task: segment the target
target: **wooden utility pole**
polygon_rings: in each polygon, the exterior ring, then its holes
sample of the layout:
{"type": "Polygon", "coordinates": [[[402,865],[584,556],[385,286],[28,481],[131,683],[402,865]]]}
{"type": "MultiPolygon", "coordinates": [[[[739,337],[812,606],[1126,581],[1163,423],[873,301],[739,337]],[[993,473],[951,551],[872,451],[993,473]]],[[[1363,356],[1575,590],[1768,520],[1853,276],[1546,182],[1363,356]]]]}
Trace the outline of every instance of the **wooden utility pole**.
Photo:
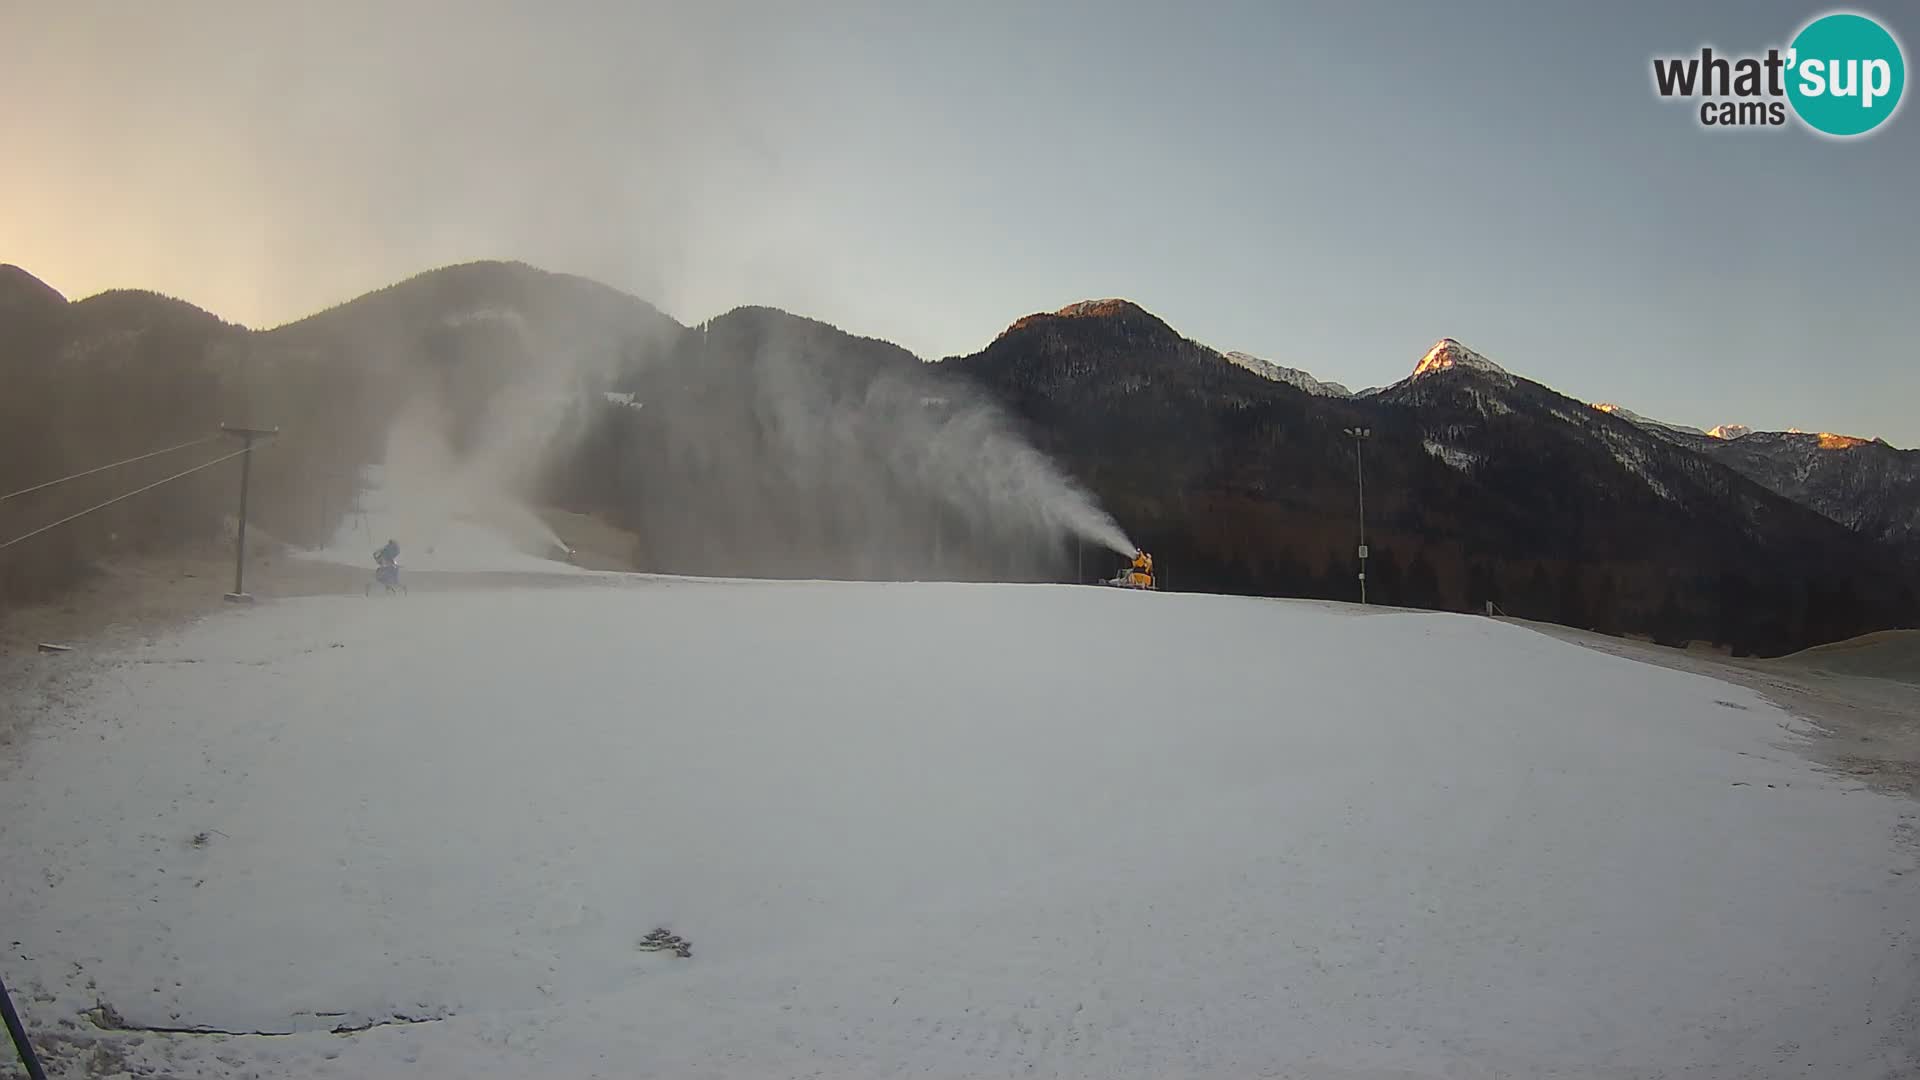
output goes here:
{"type": "Polygon", "coordinates": [[[233,590],[224,597],[226,601],[236,603],[251,603],[252,599],[244,590],[244,567],[251,457],[256,440],[263,440],[277,435],[279,429],[255,429],[235,427],[222,424],[221,432],[243,439],[241,474],[235,556],[235,574],[233,590]]]}

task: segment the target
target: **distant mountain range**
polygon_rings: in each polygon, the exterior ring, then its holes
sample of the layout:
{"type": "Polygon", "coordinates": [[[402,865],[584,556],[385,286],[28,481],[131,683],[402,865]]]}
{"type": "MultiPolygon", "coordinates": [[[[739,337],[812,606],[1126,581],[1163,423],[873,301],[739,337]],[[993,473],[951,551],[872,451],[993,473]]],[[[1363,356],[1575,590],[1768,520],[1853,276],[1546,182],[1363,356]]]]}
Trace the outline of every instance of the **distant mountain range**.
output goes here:
{"type": "MultiPolygon", "coordinates": [[[[1355,447],[1345,430],[1370,428],[1364,447],[1372,599],[1381,602],[1460,609],[1493,601],[1506,611],[1599,629],[1647,632],[1668,641],[1713,640],[1756,652],[1842,636],[1852,620],[1911,622],[1912,545],[1862,531],[1739,470],[1745,459],[1709,453],[1705,434],[1692,446],[1517,376],[1451,338],[1436,343],[1401,382],[1352,398],[1300,386],[1304,374],[1276,374],[1189,341],[1136,305],[1108,302],[1022,319],[980,353],[944,362],[978,380],[1028,421],[1037,441],[1082,476],[1160,558],[1177,584],[1230,591],[1351,597],[1356,593],[1355,447]]],[[[1915,506],[1911,491],[1872,488],[1874,505],[1915,506]]]]}
{"type": "MultiPolygon", "coordinates": [[[[502,262],[437,269],[274,331],[250,331],[155,293],[115,292],[71,304],[17,267],[0,271],[0,486],[10,488],[233,421],[279,424],[286,434],[255,474],[262,524],[293,542],[322,542],[351,498],[360,466],[380,460],[387,430],[409,401],[432,397],[455,452],[469,452],[507,417],[557,398],[576,414],[564,439],[511,447],[508,457],[547,465],[525,479],[538,496],[610,517],[640,535],[640,564],[662,570],[792,576],[1090,578],[1111,573],[1110,555],[1008,557],[1005,537],[976,522],[945,520],[942,501],[913,494],[930,480],[926,454],[901,456],[902,440],[953,438],[955,429],[925,422],[980,394],[1096,495],[1179,588],[1348,599],[1357,596],[1356,448],[1365,466],[1370,600],[1416,607],[1502,611],[1599,629],[1773,653],[1915,621],[1920,562],[1920,453],[1840,436],[1696,430],[1566,398],[1449,338],[1437,342],[1399,383],[1354,394],[1296,368],[1195,343],[1130,300],[1094,300],[1018,319],[980,352],[926,364],[900,348],[770,308],[741,308],[689,329],[642,301],[594,282],[502,262]],[[852,477],[823,498],[820,476],[852,477]],[[878,485],[894,493],[882,502],[856,494],[878,485]],[[1345,430],[1372,432],[1358,448],[1345,430]]],[[[160,535],[142,518],[102,516],[69,553],[15,549],[0,567],[0,602],[70,575],[132,533],[178,537],[210,529],[230,507],[225,483],[174,500],[160,535]]],[[[28,499],[8,515],[55,509],[28,499]]]]}
{"type": "MultiPolygon", "coordinates": [[[[1721,424],[1707,430],[1653,419],[1617,404],[1601,402],[1591,406],[1677,444],[1708,455],[1779,494],[1807,506],[1848,527],[1901,545],[1920,538],[1920,450],[1899,450],[1880,440],[1826,433],[1756,432],[1747,425],[1721,424]]],[[[1357,395],[1339,383],[1323,381],[1303,369],[1288,367],[1247,353],[1230,351],[1220,354],[1224,360],[1260,376],[1324,398],[1374,398],[1389,388],[1371,388],[1357,395]]],[[[1451,338],[1442,339],[1416,362],[1410,379],[1445,369],[1466,368],[1505,383],[1513,377],[1497,364],[1451,338]]],[[[1066,316],[1117,310],[1120,300],[1077,304],[1054,314],[1066,316]]],[[[1442,443],[1431,452],[1449,456],[1442,443]]],[[[1457,452],[1451,460],[1465,461],[1457,452]]]]}
{"type": "Polygon", "coordinates": [[[1705,431],[1646,418],[1615,405],[1597,404],[1593,407],[1624,418],[1663,438],[1715,459],[1782,495],[1799,502],[1852,529],[1910,550],[1920,539],[1920,450],[1900,450],[1882,440],[1823,432],[1758,432],[1744,425],[1724,424],[1705,431]]]}

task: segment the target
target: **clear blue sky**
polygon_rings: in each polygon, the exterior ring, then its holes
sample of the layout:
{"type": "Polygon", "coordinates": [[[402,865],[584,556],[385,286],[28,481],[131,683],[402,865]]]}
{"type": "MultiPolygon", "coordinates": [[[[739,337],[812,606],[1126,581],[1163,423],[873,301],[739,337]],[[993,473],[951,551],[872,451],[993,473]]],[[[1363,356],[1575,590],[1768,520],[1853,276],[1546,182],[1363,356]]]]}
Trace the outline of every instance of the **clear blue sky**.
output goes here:
{"type": "MultiPolygon", "coordinates": [[[[1870,139],[1840,144],[1801,130],[1705,133],[1688,105],[1655,99],[1648,70],[1652,55],[1779,46],[1822,6],[1801,4],[1273,3],[711,3],[694,12],[647,4],[427,5],[190,3],[155,12],[96,2],[0,8],[0,261],[20,262],[72,296],[120,284],[160,288],[252,325],[275,325],[431,265],[504,256],[591,275],[646,297],[687,322],[748,302],[783,306],[935,356],[976,350],[1018,315],[1094,296],[1130,296],[1199,341],[1252,352],[1357,387],[1400,378],[1434,339],[1451,335],[1511,368],[1587,400],[1609,400],[1670,421],[1834,430],[1920,446],[1919,113],[1910,105],[1870,139]]],[[[1903,37],[1912,61],[1920,13],[1890,4],[1863,7],[1903,37]]]]}

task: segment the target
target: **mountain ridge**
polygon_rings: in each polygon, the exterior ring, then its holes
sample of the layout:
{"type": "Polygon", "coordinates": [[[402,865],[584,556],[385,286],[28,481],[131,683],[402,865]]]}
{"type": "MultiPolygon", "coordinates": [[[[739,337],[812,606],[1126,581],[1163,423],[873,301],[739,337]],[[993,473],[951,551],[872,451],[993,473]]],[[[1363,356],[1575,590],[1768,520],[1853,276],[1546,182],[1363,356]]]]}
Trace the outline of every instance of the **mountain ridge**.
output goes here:
{"type": "MultiPolygon", "coordinates": [[[[740,506],[803,506],[715,446],[685,457],[693,427],[638,455],[674,413],[727,415],[731,439],[765,440],[768,378],[788,379],[871,409],[926,408],[977,388],[1097,496],[1184,587],[1259,594],[1349,596],[1352,586],[1354,445],[1341,432],[1366,426],[1371,593],[1383,602],[1461,610],[1491,599],[1509,610],[1582,626],[1727,641],[1747,651],[1796,647],[1893,624],[1906,580],[1885,553],[1911,536],[1920,494],[1881,458],[1905,453],[1877,443],[1811,444],[1833,460],[1868,462],[1829,484],[1824,470],[1767,483],[1743,472],[1774,468],[1772,456],[1717,457],[1716,447],[1768,448],[1779,441],[1655,430],[1520,377],[1453,338],[1440,338],[1400,381],[1361,397],[1248,354],[1223,354],[1186,337],[1133,300],[1093,299],[1018,318],[977,353],[925,363],[901,347],[774,308],[746,305],[687,328],[642,299],[590,280],[508,262],[477,262],[431,270],[277,328],[249,331],[178,301],[128,290],[59,307],[79,318],[9,364],[27,363],[50,395],[63,377],[51,362],[75,340],[102,351],[101,380],[138,373],[144,394],[179,399],[165,420],[188,427],[256,416],[287,425],[279,458],[263,457],[261,511],[277,533],[296,539],[331,527],[328,508],[351,497],[353,468],[373,456],[405,395],[426,386],[447,404],[449,440],[462,447],[502,390],[546,372],[557,355],[592,373],[593,430],[540,481],[569,504],[635,514],[654,498],[737,487],[740,506]],[[1869,591],[1874,574],[1899,584],[1884,598],[1869,591]],[[254,374],[248,387],[231,380],[237,358],[254,374]]],[[[704,545],[653,510],[650,534],[708,570],[765,557],[762,540],[725,535],[748,518],[707,520],[704,545]]],[[[916,572],[901,566],[816,562],[860,535],[853,517],[797,542],[778,572],[916,572]]],[[[161,433],[131,389],[107,381],[96,392],[122,397],[128,446],[161,433]]],[[[1780,453],[1800,461],[1807,445],[1796,437],[1780,453]]]]}
{"type": "Polygon", "coordinates": [[[1665,637],[1731,640],[1744,650],[1770,649],[1837,630],[1864,587],[1830,571],[1835,559],[1890,566],[1893,558],[1874,541],[1716,461],[1512,372],[1453,339],[1442,339],[1413,365],[1415,373],[1367,398],[1313,397],[1269,378],[1243,383],[1232,361],[1182,338],[1129,342],[1090,324],[1072,335],[1059,325],[1043,344],[1006,335],[971,357],[949,359],[1025,417],[1046,451],[1065,460],[1148,547],[1165,549],[1167,566],[1183,565],[1196,587],[1338,597],[1351,594],[1351,505],[1354,462],[1347,427],[1367,427],[1368,528],[1382,602],[1457,608],[1491,598],[1511,610],[1573,625],[1639,625],[1665,637]]]}

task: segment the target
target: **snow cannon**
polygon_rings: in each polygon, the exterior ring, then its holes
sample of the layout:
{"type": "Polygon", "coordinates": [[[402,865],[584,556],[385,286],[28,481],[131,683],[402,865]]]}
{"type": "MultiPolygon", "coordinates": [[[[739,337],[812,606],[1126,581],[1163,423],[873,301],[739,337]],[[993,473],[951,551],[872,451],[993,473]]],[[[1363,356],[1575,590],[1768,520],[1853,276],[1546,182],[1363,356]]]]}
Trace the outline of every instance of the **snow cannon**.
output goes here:
{"type": "Polygon", "coordinates": [[[1107,583],[1119,587],[1146,590],[1157,590],[1157,581],[1154,573],[1152,556],[1143,550],[1136,550],[1129,566],[1123,567],[1115,578],[1107,583]]]}

